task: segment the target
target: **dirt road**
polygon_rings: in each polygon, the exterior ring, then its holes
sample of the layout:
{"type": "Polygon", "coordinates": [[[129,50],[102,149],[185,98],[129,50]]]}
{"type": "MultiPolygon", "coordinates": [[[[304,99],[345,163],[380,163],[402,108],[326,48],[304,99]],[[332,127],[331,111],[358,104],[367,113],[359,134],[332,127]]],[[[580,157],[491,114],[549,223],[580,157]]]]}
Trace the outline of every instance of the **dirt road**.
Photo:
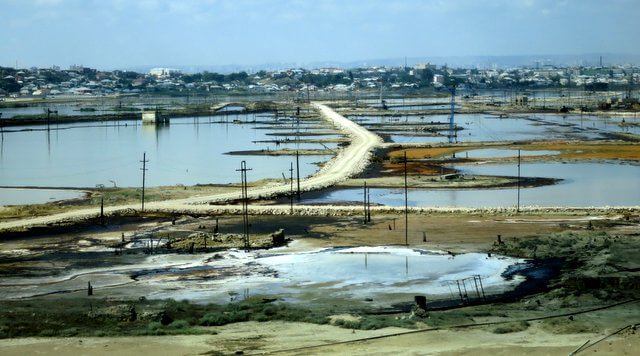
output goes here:
{"type": "MultiPolygon", "coordinates": [[[[307,191],[319,189],[331,186],[360,172],[367,166],[374,147],[382,144],[382,139],[368,130],[337,113],[325,105],[318,103],[312,103],[313,107],[318,110],[323,118],[348,136],[350,140],[350,145],[340,150],[336,156],[324,165],[322,169],[312,176],[300,181],[300,190],[307,191]]],[[[194,209],[193,205],[200,205],[213,202],[219,203],[237,200],[241,197],[241,191],[235,192],[156,202],[145,203],[145,208],[151,211],[178,211],[194,209]]],[[[0,223],[0,231],[79,220],[94,217],[100,213],[99,208],[92,208],[73,211],[52,215],[12,221],[0,223]]],[[[269,185],[248,190],[248,195],[250,199],[268,198],[276,195],[288,193],[290,188],[288,183],[275,183],[269,185]]],[[[139,209],[139,205],[130,204],[105,208],[105,214],[112,214],[126,210],[139,209]]]]}
{"type": "MultiPolygon", "coordinates": [[[[512,355],[517,354],[540,355],[551,355],[568,354],[588,339],[599,339],[601,334],[585,333],[560,335],[548,333],[535,324],[525,331],[501,334],[482,329],[442,330],[424,333],[410,334],[375,340],[329,345],[333,343],[408,331],[400,328],[387,328],[375,330],[351,330],[328,325],[272,321],[263,323],[251,322],[237,323],[215,328],[217,335],[178,335],[168,336],[41,338],[4,339],[0,341],[0,352],[4,355],[57,355],[80,354],[103,355],[136,355],[143,354],[166,355],[229,354],[242,350],[247,354],[260,354],[324,344],[328,346],[278,353],[285,355],[318,354],[345,355],[387,355],[410,354],[455,355],[512,355]]],[[[636,334],[611,339],[587,351],[605,355],[632,354],[640,343],[636,334]]]]}

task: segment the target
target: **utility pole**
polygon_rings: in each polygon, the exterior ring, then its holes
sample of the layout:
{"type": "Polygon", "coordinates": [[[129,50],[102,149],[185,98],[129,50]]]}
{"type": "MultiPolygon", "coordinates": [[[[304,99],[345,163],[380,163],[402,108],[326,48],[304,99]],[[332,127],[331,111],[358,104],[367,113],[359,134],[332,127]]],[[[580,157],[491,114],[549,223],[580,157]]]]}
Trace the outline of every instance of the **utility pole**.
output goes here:
{"type": "Polygon", "coordinates": [[[104,198],[105,197],[101,196],[100,211],[100,224],[103,225],[104,225],[104,198]]]}
{"type": "Polygon", "coordinates": [[[368,222],[371,222],[371,213],[370,192],[370,188],[367,188],[367,218],[368,222]]]}
{"type": "Polygon", "coordinates": [[[517,190],[517,212],[520,212],[520,188],[521,164],[521,151],[519,148],[518,153],[518,166],[517,164],[518,171],[517,190]]]}
{"type": "Polygon", "coordinates": [[[406,149],[404,152],[404,187],[405,209],[405,245],[409,246],[408,245],[408,194],[407,173],[407,158],[406,149]]]}
{"type": "Polygon", "coordinates": [[[364,184],[363,195],[363,200],[364,218],[364,224],[367,224],[368,219],[367,216],[367,184],[365,180],[364,184]]]}
{"type": "Polygon", "coordinates": [[[146,159],[146,152],[143,152],[143,157],[142,161],[140,161],[142,164],[142,169],[141,167],[142,173],[142,186],[141,207],[141,212],[144,212],[145,194],[145,190],[146,170],[147,172],[146,163],[150,161],[146,159]]]}
{"type": "Polygon", "coordinates": [[[59,112],[56,110],[52,110],[49,108],[46,109],[47,119],[47,129],[49,132],[50,128],[50,115],[53,113],[57,114],[59,112]]]}
{"type": "Polygon", "coordinates": [[[449,143],[453,143],[454,141],[454,137],[458,138],[457,137],[455,130],[454,118],[455,106],[455,86],[454,86],[449,89],[451,95],[450,108],[449,129],[449,143]]]}
{"type": "Polygon", "coordinates": [[[379,96],[380,104],[382,109],[385,109],[385,105],[383,99],[383,80],[384,79],[380,78],[380,87],[379,96]]]}
{"type": "Polygon", "coordinates": [[[297,199],[299,202],[301,198],[300,185],[300,178],[299,159],[299,151],[296,151],[296,166],[297,184],[297,199]]]}
{"type": "Polygon", "coordinates": [[[243,234],[244,246],[245,250],[249,250],[249,231],[248,208],[248,204],[247,181],[247,177],[246,172],[251,170],[246,167],[246,161],[243,160],[241,163],[241,168],[237,170],[241,173],[242,200],[243,220],[243,234]]]}
{"type": "Polygon", "coordinates": [[[294,183],[293,176],[293,170],[294,172],[293,166],[293,162],[290,162],[290,170],[289,168],[290,174],[290,213],[293,214],[293,202],[294,198],[293,181],[294,183]]]}

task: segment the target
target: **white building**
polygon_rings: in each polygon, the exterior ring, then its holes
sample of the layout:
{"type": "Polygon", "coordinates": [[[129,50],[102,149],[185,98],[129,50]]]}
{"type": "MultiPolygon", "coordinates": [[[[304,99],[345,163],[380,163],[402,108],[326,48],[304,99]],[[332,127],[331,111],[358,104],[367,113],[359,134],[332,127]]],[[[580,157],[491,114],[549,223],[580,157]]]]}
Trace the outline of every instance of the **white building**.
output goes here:
{"type": "Polygon", "coordinates": [[[157,77],[167,77],[173,74],[177,74],[181,72],[180,71],[176,69],[166,68],[154,68],[149,71],[150,76],[151,75],[157,77]]]}
{"type": "Polygon", "coordinates": [[[439,74],[434,74],[433,79],[433,83],[435,84],[439,84],[443,85],[445,81],[445,79],[443,75],[439,74]]]}

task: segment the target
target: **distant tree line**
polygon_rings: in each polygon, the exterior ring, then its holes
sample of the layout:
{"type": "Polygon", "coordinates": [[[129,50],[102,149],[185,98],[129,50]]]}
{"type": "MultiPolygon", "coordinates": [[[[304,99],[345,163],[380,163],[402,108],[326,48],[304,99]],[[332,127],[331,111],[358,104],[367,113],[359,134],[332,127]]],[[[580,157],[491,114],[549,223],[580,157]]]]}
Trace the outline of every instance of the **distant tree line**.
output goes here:
{"type": "Polygon", "coordinates": [[[21,88],[20,84],[14,78],[16,71],[15,69],[11,68],[4,67],[0,67],[0,91],[4,91],[10,93],[19,92],[21,88]],[[10,76],[12,78],[4,78],[10,76]]]}

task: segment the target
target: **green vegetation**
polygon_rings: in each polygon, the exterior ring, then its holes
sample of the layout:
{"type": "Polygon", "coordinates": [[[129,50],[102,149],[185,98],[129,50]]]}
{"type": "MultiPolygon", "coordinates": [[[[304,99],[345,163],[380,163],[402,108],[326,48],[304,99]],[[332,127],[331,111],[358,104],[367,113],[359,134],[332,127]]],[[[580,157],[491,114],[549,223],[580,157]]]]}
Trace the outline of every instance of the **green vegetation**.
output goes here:
{"type": "Polygon", "coordinates": [[[600,330],[597,326],[583,318],[582,319],[570,317],[566,318],[557,318],[545,320],[542,323],[542,328],[547,331],[558,334],[565,334],[586,333],[597,332],[600,330]]]}
{"type": "MultiPolygon", "coordinates": [[[[270,299],[251,298],[244,301],[220,305],[213,304],[205,305],[194,304],[184,301],[179,302],[174,300],[154,301],[142,299],[135,301],[121,301],[105,299],[79,298],[65,299],[42,299],[0,302],[0,338],[39,336],[46,337],[92,336],[138,335],[207,334],[217,333],[209,326],[220,326],[232,323],[248,321],[265,322],[275,320],[321,324],[328,324],[330,315],[335,313],[332,307],[309,308],[286,303],[276,302],[270,299]]],[[[370,330],[393,326],[407,328],[415,328],[415,320],[390,316],[363,316],[356,324],[342,322],[336,324],[345,328],[370,330]]]]}
{"type": "Polygon", "coordinates": [[[246,83],[250,82],[248,80],[249,76],[246,72],[242,71],[241,72],[231,73],[226,75],[212,72],[205,71],[201,73],[189,74],[182,75],[182,78],[185,83],[204,82],[230,83],[237,82],[246,83]]]}
{"type": "Polygon", "coordinates": [[[335,321],[334,325],[349,329],[372,330],[388,327],[395,327],[412,329],[416,329],[416,320],[411,318],[396,317],[384,316],[366,315],[357,320],[349,320],[339,319],[335,321]]]}
{"type": "Polygon", "coordinates": [[[526,321],[519,321],[517,322],[507,323],[499,326],[492,330],[492,332],[498,334],[502,334],[518,332],[523,331],[529,328],[530,324],[526,321]]]}
{"type": "Polygon", "coordinates": [[[604,300],[620,300],[626,298],[638,297],[640,293],[640,277],[638,273],[640,265],[640,237],[636,234],[628,234],[628,227],[638,223],[629,217],[623,220],[590,221],[583,230],[567,231],[546,236],[537,236],[524,239],[512,238],[503,238],[503,243],[494,245],[492,249],[495,253],[534,259],[561,259],[564,263],[564,272],[558,284],[559,290],[567,297],[591,293],[598,298],[604,300]]]}

